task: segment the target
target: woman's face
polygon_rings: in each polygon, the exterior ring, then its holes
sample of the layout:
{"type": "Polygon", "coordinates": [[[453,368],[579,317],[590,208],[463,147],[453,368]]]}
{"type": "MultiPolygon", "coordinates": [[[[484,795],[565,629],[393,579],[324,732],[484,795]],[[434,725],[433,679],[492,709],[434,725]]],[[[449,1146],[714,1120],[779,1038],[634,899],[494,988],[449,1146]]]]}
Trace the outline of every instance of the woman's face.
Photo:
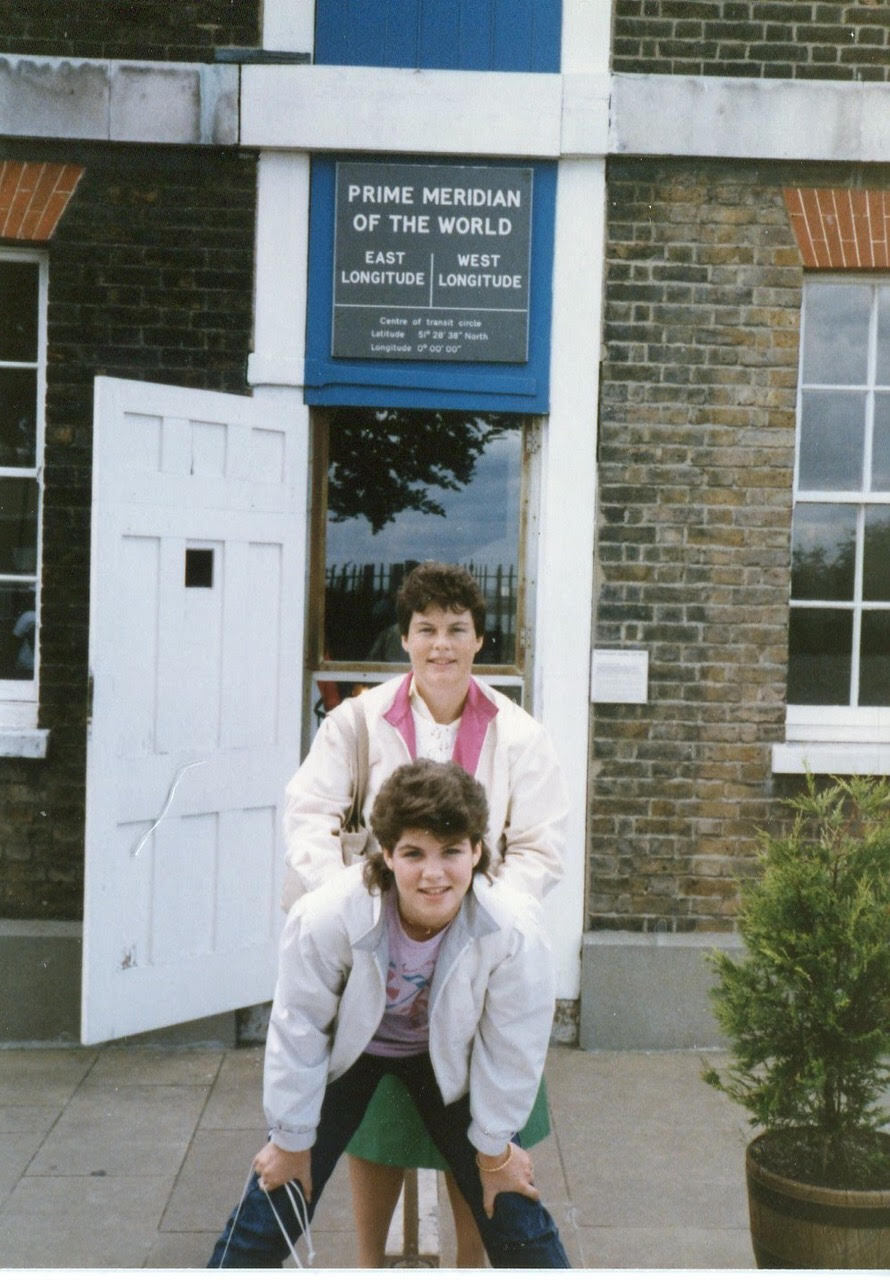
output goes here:
{"type": "Polygon", "coordinates": [[[403,832],[392,851],[383,850],[384,860],[394,875],[400,918],[409,937],[420,940],[430,937],[448,925],[458,912],[462,900],[471,885],[474,869],[482,854],[482,843],[473,844],[469,837],[458,839],[442,839],[427,830],[409,829],[403,832]]]}
{"type": "Polygon", "coordinates": [[[458,612],[432,605],[422,612],[413,612],[407,635],[402,637],[402,645],[409,656],[419,693],[462,695],[466,693],[474,659],[482,646],[484,638],[476,635],[472,614],[469,610],[458,612]]]}

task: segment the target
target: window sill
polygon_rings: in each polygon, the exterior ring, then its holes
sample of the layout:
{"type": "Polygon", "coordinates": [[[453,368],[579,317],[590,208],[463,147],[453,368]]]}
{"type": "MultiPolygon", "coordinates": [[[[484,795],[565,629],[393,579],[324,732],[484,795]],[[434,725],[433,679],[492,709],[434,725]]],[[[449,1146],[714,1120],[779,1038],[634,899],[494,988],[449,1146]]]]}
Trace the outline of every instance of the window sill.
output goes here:
{"type": "Polygon", "coordinates": [[[799,741],[772,745],[772,770],[774,774],[890,775],[890,742],[852,742],[799,741]]]}
{"type": "Polygon", "coordinates": [[[31,758],[40,759],[46,758],[49,734],[49,730],[43,729],[15,728],[0,729],[0,756],[5,757],[31,758]]]}

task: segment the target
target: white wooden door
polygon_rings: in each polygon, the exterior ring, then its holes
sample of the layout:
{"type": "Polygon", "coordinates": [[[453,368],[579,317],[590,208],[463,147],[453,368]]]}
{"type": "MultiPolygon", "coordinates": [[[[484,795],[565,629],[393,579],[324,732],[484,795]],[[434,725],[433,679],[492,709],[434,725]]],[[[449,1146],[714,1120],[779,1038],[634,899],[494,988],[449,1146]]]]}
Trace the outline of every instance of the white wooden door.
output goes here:
{"type": "Polygon", "coordinates": [[[95,388],[90,624],[92,712],[88,737],[82,1041],[90,1044],[267,1000],[273,991],[284,857],[280,809],[285,785],[299,758],[303,538],[297,517],[294,433],[262,402],[246,397],[98,377],[95,388]]]}

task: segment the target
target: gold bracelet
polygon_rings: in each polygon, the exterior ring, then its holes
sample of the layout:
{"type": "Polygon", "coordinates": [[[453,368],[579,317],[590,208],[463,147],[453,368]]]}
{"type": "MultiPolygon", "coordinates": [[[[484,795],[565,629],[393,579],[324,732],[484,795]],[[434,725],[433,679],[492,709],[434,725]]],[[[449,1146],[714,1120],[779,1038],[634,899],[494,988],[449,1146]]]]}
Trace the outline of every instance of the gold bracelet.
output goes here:
{"type": "Polygon", "coordinates": [[[506,1158],[498,1165],[491,1167],[485,1166],[480,1163],[479,1152],[477,1152],[475,1158],[477,1166],[481,1172],[488,1173],[495,1173],[501,1171],[509,1162],[512,1156],[512,1143],[508,1143],[506,1158]]]}

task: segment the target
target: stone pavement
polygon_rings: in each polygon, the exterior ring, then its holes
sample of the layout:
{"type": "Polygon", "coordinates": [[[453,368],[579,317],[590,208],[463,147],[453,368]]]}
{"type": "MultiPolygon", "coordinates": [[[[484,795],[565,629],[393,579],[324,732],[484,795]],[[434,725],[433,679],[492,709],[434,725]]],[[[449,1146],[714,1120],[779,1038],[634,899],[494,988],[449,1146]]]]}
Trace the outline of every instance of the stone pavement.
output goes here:
{"type": "MultiPolygon", "coordinates": [[[[100,1047],[0,1049],[0,1268],[200,1268],[243,1185],[251,1158],[264,1140],[261,1094],[262,1050],[105,1045],[100,1047]]],[[[546,1068],[553,1132],[534,1151],[536,1180],[560,1230],[574,1267],[613,1269],[751,1269],[754,1264],[748,1236],[743,1164],[747,1127],[742,1111],[700,1080],[702,1065],[723,1057],[706,1051],[597,1053],[555,1045],[546,1068]]],[[[347,1268],[355,1265],[346,1166],[342,1161],[326,1191],[313,1226],[316,1268],[347,1268]]],[[[428,1173],[433,1205],[423,1214],[443,1267],[453,1267],[453,1235],[440,1179],[428,1173]]]]}

